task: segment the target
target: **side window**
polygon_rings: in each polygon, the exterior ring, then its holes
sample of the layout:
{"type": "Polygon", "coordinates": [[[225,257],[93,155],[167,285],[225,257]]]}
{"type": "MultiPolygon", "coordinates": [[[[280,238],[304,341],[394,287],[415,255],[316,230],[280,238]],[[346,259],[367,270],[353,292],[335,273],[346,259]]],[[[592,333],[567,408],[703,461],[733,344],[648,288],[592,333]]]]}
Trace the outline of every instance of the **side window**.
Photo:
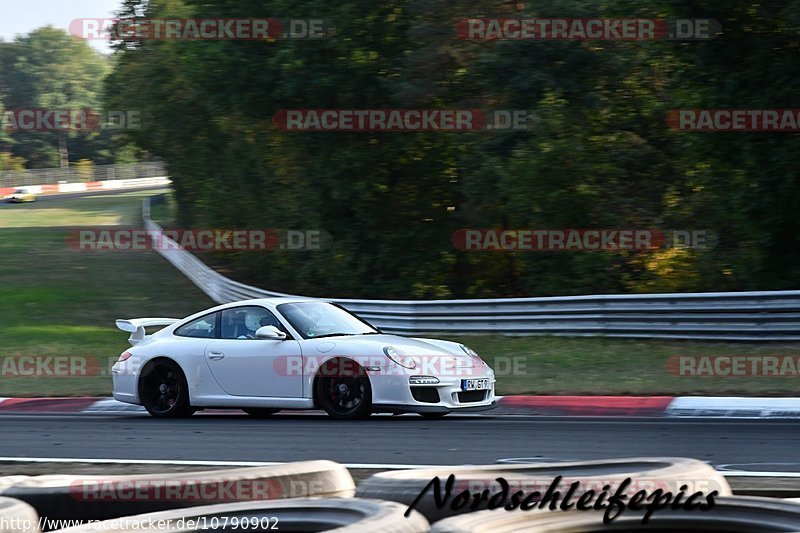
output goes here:
{"type": "Polygon", "coordinates": [[[221,338],[226,339],[255,339],[255,332],[261,327],[270,325],[277,327],[280,331],[285,331],[285,329],[275,316],[268,309],[258,306],[247,306],[227,309],[221,311],[221,338]]]}
{"type": "Polygon", "coordinates": [[[174,334],[180,336],[199,338],[216,338],[216,323],[217,313],[213,313],[194,320],[182,326],[175,330],[174,334]]]}

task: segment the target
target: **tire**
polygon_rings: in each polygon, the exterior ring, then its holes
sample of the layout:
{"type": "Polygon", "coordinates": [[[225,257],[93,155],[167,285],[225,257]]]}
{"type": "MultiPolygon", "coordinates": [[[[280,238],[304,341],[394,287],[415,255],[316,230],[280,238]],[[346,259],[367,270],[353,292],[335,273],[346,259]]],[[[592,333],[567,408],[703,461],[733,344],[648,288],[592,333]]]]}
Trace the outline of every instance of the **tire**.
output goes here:
{"type": "Polygon", "coordinates": [[[157,359],[147,363],[143,369],[139,382],[139,400],[151,416],[159,418],[184,418],[192,415],[194,411],[190,404],[187,380],[180,366],[170,359],[157,359]]]}
{"type": "Polygon", "coordinates": [[[39,517],[35,509],[28,504],[22,501],[5,497],[0,497],[0,533],[37,533],[40,531],[39,526],[39,517]]]}
{"type": "MultiPolygon", "coordinates": [[[[25,477],[15,476],[15,483],[5,489],[1,494],[26,502],[41,516],[51,519],[103,520],[126,515],[136,515],[188,507],[204,506],[216,503],[258,499],[262,502],[293,498],[352,498],[355,492],[354,480],[345,466],[331,461],[319,460],[268,466],[197,472],[157,473],[124,476],[76,475],[50,475],[25,477]],[[171,498],[158,497],[156,490],[168,483],[180,488],[171,498]],[[130,487],[137,487],[138,493],[146,496],[130,497],[130,487]]],[[[4,478],[0,478],[1,487],[4,478]]]]}
{"type": "Polygon", "coordinates": [[[59,533],[128,533],[135,531],[154,533],[197,531],[206,527],[217,530],[238,531],[271,531],[270,526],[276,525],[276,531],[320,531],[344,533],[421,533],[429,531],[430,525],[419,513],[411,513],[408,518],[404,517],[405,507],[393,502],[351,499],[313,499],[302,498],[277,501],[257,501],[207,506],[117,518],[107,522],[88,524],[60,530],[59,533]],[[200,527],[196,528],[186,525],[190,520],[200,527]],[[231,527],[232,520],[236,518],[236,527],[231,527]],[[214,518],[218,524],[216,528],[212,528],[214,518]],[[245,528],[237,527],[244,523],[249,525],[245,528]],[[261,527],[249,527],[253,522],[261,527]],[[185,524],[180,530],[178,524],[185,524]],[[228,524],[223,528],[223,520],[228,524]]]}
{"type": "Polygon", "coordinates": [[[31,476],[23,475],[14,475],[10,476],[6,476],[0,477],[0,494],[4,493],[4,490],[18,483],[31,479],[31,476]]]}
{"type": "Polygon", "coordinates": [[[246,408],[242,411],[255,418],[266,418],[279,412],[280,412],[280,409],[260,408],[246,408]]]}
{"type": "Polygon", "coordinates": [[[665,508],[654,512],[646,525],[642,525],[643,511],[635,511],[627,508],[608,525],[603,525],[603,510],[552,512],[534,510],[506,512],[501,510],[479,512],[450,518],[437,522],[431,530],[432,533],[477,533],[487,531],[498,533],[526,532],[547,533],[626,531],[710,531],[747,532],[800,531],[800,505],[779,499],[748,497],[721,497],[715,499],[715,505],[706,511],[665,508]]]}
{"type": "Polygon", "coordinates": [[[704,462],[692,459],[655,457],[556,463],[542,463],[431,468],[382,472],[371,476],[360,484],[356,492],[357,497],[388,500],[410,506],[435,476],[439,477],[443,495],[448,475],[455,474],[455,481],[448,504],[440,509],[436,508],[431,490],[417,502],[415,509],[432,522],[458,514],[488,509],[487,500],[482,500],[474,510],[469,506],[453,508],[449,504],[455,501],[455,496],[466,489],[470,494],[488,489],[491,495],[499,492],[500,486],[495,479],[499,477],[505,478],[510,486],[510,494],[522,489],[527,495],[538,489],[543,495],[556,476],[563,476],[557,489],[564,495],[572,482],[579,481],[582,487],[587,487],[600,491],[605,484],[610,484],[613,492],[625,478],[631,477],[632,481],[626,490],[629,496],[641,489],[646,489],[649,493],[658,488],[678,492],[681,485],[688,482],[696,486],[700,483],[704,493],[717,490],[721,496],[732,495],[730,487],[723,476],[704,462]]]}
{"type": "Polygon", "coordinates": [[[331,376],[319,375],[315,381],[315,397],[317,404],[332,418],[345,420],[362,419],[371,416],[372,402],[371,382],[361,366],[356,365],[352,372],[333,372],[331,376]]]}

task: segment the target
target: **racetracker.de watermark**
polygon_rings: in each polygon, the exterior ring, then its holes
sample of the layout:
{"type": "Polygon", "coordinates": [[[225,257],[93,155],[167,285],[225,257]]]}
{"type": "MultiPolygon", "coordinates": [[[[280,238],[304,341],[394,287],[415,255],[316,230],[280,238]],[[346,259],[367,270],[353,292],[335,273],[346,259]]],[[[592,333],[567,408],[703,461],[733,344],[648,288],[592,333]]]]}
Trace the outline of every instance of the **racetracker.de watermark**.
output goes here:
{"type": "Polygon", "coordinates": [[[798,377],[800,369],[800,356],[792,355],[731,355],[697,356],[685,355],[683,356],[672,356],[667,360],[666,369],[670,374],[682,377],[720,377],[725,378],[748,377],[798,377]]]}
{"type": "MultiPolygon", "coordinates": [[[[272,362],[273,370],[277,376],[299,376],[319,374],[324,377],[357,377],[367,370],[371,378],[408,375],[410,371],[423,376],[451,377],[484,376],[486,372],[486,363],[476,358],[471,358],[469,362],[462,358],[445,355],[396,355],[397,362],[382,355],[368,356],[312,356],[289,355],[276,357],[272,362]]],[[[524,361],[503,361],[503,370],[508,373],[515,371],[526,372],[524,361]]]]}
{"type": "Polygon", "coordinates": [[[681,109],[669,111],[666,118],[667,125],[671,129],[679,131],[710,131],[719,132],[723,131],[740,132],[800,132],[800,109],[748,109],[742,108],[732,109],[681,109]]]}
{"type": "Polygon", "coordinates": [[[456,249],[463,251],[499,251],[503,252],[520,251],[641,251],[668,248],[687,248],[704,249],[712,246],[716,240],[712,234],[704,230],[669,230],[597,228],[593,229],[461,229],[454,232],[451,241],[456,249]]]}
{"type": "MultiPolygon", "coordinates": [[[[160,501],[183,502],[227,502],[276,499],[285,497],[283,488],[279,482],[267,479],[222,480],[216,479],[178,479],[170,478],[156,479],[152,478],[140,479],[104,479],[88,478],[73,481],[69,487],[69,493],[75,500],[84,501],[160,501]]],[[[301,487],[295,487],[294,492],[299,495],[309,494],[309,488],[322,491],[323,481],[310,482],[296,481],[301,487]],[[308,483],[315,483],[320,486],[308,487],[308,483]]]]}
{"type": "Polygon", "coordinates": [[[142,113],[137,110],[120,110],[98,111],[89,108],[77,109],[33,108],[6,108],[0,114],[0,130],[9,131],[82,131],[117,130],[138,130],[142,128],[142,113]]]}
{"type": "Polygon", "coordinates": [[[626,41],[678,40],[706,40],[714,38],[722,30],[720,25],[715,19],[686,19],[672,18],[666,19],[644,18],[469,18],[459,21],[455,26],[456,35],[462,39],[477,41],[510,40],[568,40],[572,41],[597,40],[626,41]]]}
{"type": "Polygon", "coordinates": [[[114,363],[114,359],[91,356],[51,355],[11,355],[9,356],[0,356],[0,379],[13,378],[62,378],[96,376],[106,376],[111,375],[111,367],[114,363]]]}
{"type": "Polygon", "coordinates": [[[283,251],[318,251],[330,248],[332,240],[330,234],[322,230],[309,229],[305,230],[293,229],[171,229],[159,230],[104,228],[100,229],[72,229],[67,232],[67,246],[73,251],[113,251],[184,250],[194,252],[260,252],[283,251]]]}
{"type": "Polygon", "coordinates": [[[105,18],[82,18],[73,20],[69,26],[69,34],[83,39],[125,41],[162,40],[236,40],[249,41],[287,39],[324,39],[335,34],[335,27],[327,20],[315,18],[297,18],[289,19],[267,18],[105,18]]]}
{"type": "Polygon", "coordinates": [[[530,110],[494,110],[462,109],[401,109],[281,109],[273,117],[273,123],[280,131],[335,132],[426,132],[436,131],[459,132],[490,131],[518,131],[533,130],[538,120],[530,110]]]}

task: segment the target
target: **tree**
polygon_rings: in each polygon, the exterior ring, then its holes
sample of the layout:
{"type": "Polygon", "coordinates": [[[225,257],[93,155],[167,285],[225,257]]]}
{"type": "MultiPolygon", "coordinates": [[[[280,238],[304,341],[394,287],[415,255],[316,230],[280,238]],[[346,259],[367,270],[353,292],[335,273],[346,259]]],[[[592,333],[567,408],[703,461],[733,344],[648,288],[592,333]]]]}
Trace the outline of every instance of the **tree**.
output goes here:
{"type": "Polygon", "coordinates": [[[535,4],[429,0],[377,2],[346,0],[341,2],[264,0],[126,0],[122,15],[152,17],[271,17],[283,12],[334,20],[336,35],[321,41],[148,41],[117,44],[116,67],[107,84],[110,106],[130,105],[158,118],[131,138],[168,162],[183,225],[319,228],[333,234],[333,248],[317,253],[228,255],[214,260],[241,279],[282,291],[327,296],[394,297],[509,296],[796,287],[800,252],[787,244],[797,232],[798,182],[794,172],[795,136],[783,134],[694,134],[669,131],[664,120],[669,110],[684,107],[792,107],[796,41],[796,6],[772,1],[729,8],[721,2],[637,3],[637,17],[721,17],[724,34],[708,42],[519,41],[474,43],[456,37],[453,24],[469,16],[631,17],[629,2],[561,0],[548,5],[546,14],[535,4]],[[704,250],[662,250],[656,253],[462,253],[449,242],[454,230],[465,228],[596,228],[703,229],[720,236],[718,246],[704,250]],[[539,119],[533,130],[501,133],[289,133],[276,129],[271,119],[278,110],[300,108],[528,109],[539,119]],[[762,87],[768,78],[781,81],[776,86],[762,87]]]}
{"type": "MultiPolygon", "coordinates": [[[[12,43],[0,43],[0,70],[3,74],[0,80],[0,91],[7,108],[15,109],[38,108],[63,110],[100,109],[104,79],[111,67],[108,58],[93,50],[84,40],[69,35],[64,31],[48,26],[16,38],[12,43]]],[[[62,168],[68,166],[69,159],[68,140],[83,135],[76,132],[26,132],[13,133],[13,138],[26,141],[15,144],[15,151],[38,166],[47,166],[53,163],[54,155],[62,168]]]]}

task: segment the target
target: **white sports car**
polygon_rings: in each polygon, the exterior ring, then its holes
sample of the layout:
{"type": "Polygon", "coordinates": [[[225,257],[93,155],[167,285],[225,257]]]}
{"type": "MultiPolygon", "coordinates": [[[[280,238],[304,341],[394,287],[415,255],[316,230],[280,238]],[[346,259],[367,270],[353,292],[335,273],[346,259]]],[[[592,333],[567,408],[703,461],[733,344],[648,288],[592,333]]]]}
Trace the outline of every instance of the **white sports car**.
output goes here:
{"type": "Polygon", "coordinates": [[[131,348],[122,353],[112,368],[115,399],[144,406],[155,417],[183,417],[205,408],[238,408],[254,416],[267,416],[285,409],[324,409],[331,417],[343,419],[364,418],[375,412],[413,412],[429,417],[439,417],[451,412],[488,410],[495,406],[493,370],[471,349],[461,344],[440,340],[403,337],[384,333],[339,306],[319,300],[283,298],[271,298],[237,302],[218,306],[182,319],[158,318],[117,319],[117,328],[130,333],[131,348]],[[167,326],[147,336],[145,327],[167,326]]]}

